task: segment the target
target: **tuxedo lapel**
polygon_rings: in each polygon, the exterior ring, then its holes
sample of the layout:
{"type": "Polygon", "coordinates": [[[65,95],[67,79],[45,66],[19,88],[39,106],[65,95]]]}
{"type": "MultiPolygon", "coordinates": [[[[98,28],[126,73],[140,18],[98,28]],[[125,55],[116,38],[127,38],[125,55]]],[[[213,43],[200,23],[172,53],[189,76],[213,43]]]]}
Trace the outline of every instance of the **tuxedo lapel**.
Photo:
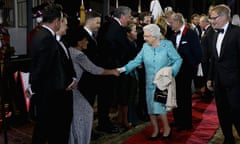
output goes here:
{"type": "Polygon", "coordinates": [[[213,53],[216,57],[217,59],[218,57],[217,50],[217,46],[216,48],[218,34],[216,31],[213,35],[213,44],[212,42],[213,46],[213,53]]]}
{"type": "Polygon", "coordinates": [[[211,26],[208,26],[206,30],[202,32],[202,37],[206,37],[207,33],[209,33],[210,29],[211,31],[211,26]]]}
{"type": "Polygon", "coordinates": [[[184,36],[181,36],[181,38],[179,44],[178,49],[181,49],[182,45],[182,43],[184,40],[184,36]]]}
{"type": "Polygon", "coordinates": [[[176,40],[176,35],[173,34],[172,37],[173,38],[171,38],[175,48],[177,49],[176,40]]]}
{"type": "MultiPolygon", "coordinates": [[[[64,58],[64,60],[68,60],[70,58],[69,56],[70,56],[70,53],[68,52],[68,49],[66,48],[66,52],[65,51],[62,45],[60,43],[60,42],[57,42],[59,47],[59,50],[61,54],[63,59],[64,58]],[[67,52],[67,54],[66,53],[67,52]],[[67,54],[69,54],[67,55],[67,54]]],[[[64,45],[63,41],[62,44],[64,45]]]]}
{"type": "Polygon", "coordinates": [[[93,41],[90,43],[94,42],[95,44],[96,45],[97,45],[97,41],[95,36],[93,35],[95,34],[90,35],[90,33],[88,33],[86,29],[83,29],[85,33],[88,38],[89,41],[93,41]]]}
{"type": "Polygon", "coordinates": [[[181,39],[180,40],[178,49],[181,49],[182,48],[184,44],[188,43],[187,36],[188,30],[189,29],[185,26],[182,32],[181,39]]]}
{"type": "Polygon", "coordinates": [[[94,33],[92,36],[90,36],[93,41],[97,44],[96,38],[94,33]]]}
{"type": "Polygon", "coordinates": [[[226,42],[227,42],[229,38],[229,34],[231,33],[230,25],[229,25],[226,32],[221,45],[220,58],[224,53],[224,51],[226,47],[226,42]]]}
{"type": "Polygon", "coordinates": [[[182,34],[179,44],[178,50],[179,49],[181,49],[182,48],[184,44],[188,43],[188,41],[186,39],[186,35],[184,35],[182,34]]]}

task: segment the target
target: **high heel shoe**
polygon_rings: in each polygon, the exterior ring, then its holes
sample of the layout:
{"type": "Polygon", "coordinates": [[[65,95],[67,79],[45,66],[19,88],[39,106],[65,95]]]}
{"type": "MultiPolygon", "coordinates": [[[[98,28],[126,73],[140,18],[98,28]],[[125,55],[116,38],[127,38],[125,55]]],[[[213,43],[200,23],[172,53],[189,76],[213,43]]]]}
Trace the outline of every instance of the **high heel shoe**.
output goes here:
{"type": "Polygon", "coordinates": [[[159,137],[160,139],[160,132],[158,132],[158,134],[154,137],[152,136],[147,139],[150,141],[156,141],[159,137]]]}
{"type": "Polygon", "coordinates": [[[170,138],[172,134],[172,129],[170,129],[169,134],[166,136],[163,135],[162,138],[162,140],[166,140],[170,138]]]}

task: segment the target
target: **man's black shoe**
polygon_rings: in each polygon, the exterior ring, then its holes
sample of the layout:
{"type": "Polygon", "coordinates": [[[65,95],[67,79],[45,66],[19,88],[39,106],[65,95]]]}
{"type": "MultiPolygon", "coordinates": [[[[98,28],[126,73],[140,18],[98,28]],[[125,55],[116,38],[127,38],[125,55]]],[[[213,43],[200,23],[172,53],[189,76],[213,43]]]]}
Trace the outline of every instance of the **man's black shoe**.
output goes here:
{"type": "Polygon", "coordinates": [[[109,133],[119,133],[120,132],[119,128],[114,126],[110,127],[107,127],[97,126],[96,129],[98,131],[109,133]]]}

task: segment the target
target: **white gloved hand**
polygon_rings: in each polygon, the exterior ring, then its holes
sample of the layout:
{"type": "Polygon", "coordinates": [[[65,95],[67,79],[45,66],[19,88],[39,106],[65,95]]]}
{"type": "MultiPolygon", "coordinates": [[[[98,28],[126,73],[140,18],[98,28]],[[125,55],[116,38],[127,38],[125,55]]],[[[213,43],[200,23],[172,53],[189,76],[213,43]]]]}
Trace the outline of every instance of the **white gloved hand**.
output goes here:
{"type": "Polygon", "coordinates": [[[126,71],[126,68],[124,67],[120,67],[122,68],[117,68],[117,72],[118,71],[121,73],[126,71]]]}

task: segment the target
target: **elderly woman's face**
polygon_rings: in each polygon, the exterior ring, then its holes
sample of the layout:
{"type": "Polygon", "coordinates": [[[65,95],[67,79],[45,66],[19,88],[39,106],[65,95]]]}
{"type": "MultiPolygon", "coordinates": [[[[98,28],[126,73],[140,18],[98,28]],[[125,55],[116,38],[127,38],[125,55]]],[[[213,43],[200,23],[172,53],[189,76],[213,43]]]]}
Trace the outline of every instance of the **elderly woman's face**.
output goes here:
{"type": "Polygon", "coordinates": [[[145,30],[144,31],[144,35],[143,36],[145,41],[150,45],[154,44],[153,43],[156,39],[156,37],[153,37],[149,31],[145,30]]]}

